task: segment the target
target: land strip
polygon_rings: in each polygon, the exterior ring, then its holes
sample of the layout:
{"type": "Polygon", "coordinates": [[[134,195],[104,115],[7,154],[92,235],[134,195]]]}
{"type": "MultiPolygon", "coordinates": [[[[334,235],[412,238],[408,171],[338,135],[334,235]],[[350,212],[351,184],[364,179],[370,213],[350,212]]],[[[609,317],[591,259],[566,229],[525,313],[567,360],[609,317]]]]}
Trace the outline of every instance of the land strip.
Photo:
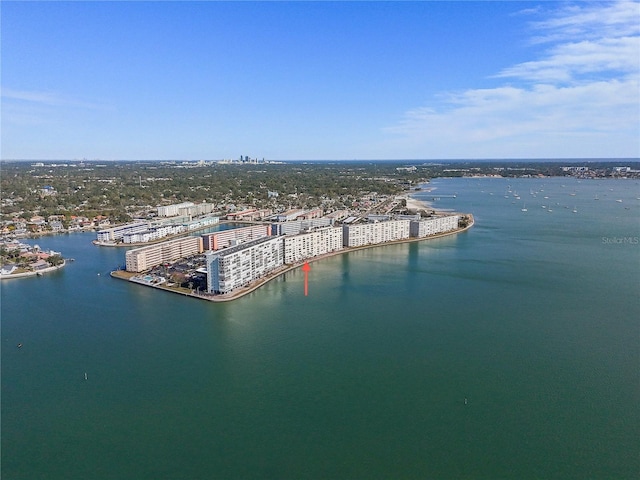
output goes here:
{"type": "Polygon", "coordinates": [[[254,291],[274,279],[290,271],[300,267],[306,262],[310,263],[315,262],[338,255],[346,254],[354,251],[406,243],[420,242],[457,234],[467,231],[474,225],[474,216],[468,213],[469,222],[466,227],[425,237],[414,238],[414,237],[377,244],[373,244],[356,247],[352,247],[306,259],[302,262],[284,266],[270,272],[266,275],[247,286],[236,289],[232,292],[225,294],[215,294],[215,295],[200,293],[178,286],[170,286],[163,283],[158,285],[132,281],[132,277],[140,276],[141,274],[119,270],[111,272],[111,276],[118,279],[131,281],[144,286],[150,287],[199,299],[215,302],[226,302],[238,299],[254,291]]]}

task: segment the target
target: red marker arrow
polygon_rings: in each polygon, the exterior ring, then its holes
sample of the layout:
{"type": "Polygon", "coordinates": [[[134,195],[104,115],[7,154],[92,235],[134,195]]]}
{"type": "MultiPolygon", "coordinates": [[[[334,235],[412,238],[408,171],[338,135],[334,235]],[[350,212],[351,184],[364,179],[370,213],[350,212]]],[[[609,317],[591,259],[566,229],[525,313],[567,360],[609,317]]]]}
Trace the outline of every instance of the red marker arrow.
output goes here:
{"type": "Polygon", "coordinates": [[[308,294],[308,274],[310,270],[311,270],[309,265],[306,261],[302,267],[302,271],[304,272],[304,295],[307,296],[308,294]]]}

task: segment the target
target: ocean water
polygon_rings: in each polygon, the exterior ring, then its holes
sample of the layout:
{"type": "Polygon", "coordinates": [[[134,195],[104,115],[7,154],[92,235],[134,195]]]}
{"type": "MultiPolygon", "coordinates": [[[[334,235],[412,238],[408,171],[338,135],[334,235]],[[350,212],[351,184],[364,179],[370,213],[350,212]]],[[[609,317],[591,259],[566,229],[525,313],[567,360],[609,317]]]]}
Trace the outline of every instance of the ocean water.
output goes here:
{"type": "Polygon", "coordinates": [[[636,479],[640,471],[640,296],[640,185],[633,180],[515,179],[435,179],[417,198],[456,194],[433,202],[435,207],[473,213],[477,224],[468,232],[435,240],[357,251],[310,264],[309,295],[304,297],[302,271],[290,272],[231,304],[211,304],[112,279],[107,273],[124,262],[124,249],[93,247],[91,233],[39,238],[36,243],[76,259],[61,271],[41,277],[1,282],[2,426],[2,479],[211,479],[343,479],[405,478],[428,479],[636,479]]]}

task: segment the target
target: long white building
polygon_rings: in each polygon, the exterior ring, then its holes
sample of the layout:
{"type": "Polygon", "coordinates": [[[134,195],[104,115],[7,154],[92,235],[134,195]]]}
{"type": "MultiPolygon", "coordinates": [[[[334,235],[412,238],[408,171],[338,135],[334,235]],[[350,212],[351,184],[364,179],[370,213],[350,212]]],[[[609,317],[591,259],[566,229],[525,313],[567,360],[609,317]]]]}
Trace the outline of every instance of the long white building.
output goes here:
{"type": "Polygon", "coordinates": [[[176,216],[180,214],[180,209],[182,208],[191,207],[195,205],[193,202],[182,202],[182,203],[163,206],[157,207],[157,215],[161,217],[167,217],[176,216]]]}
{"type": "Polygon", "coordinates": [[[175,261],[175,260],[199,254],[203,252],[202,241],[201,237],[187,237],[129,250],[125,253],[126,270],[130,272],[141,272],[162,264],[175,261]]]}
{"type": "Polygon", "coordinates": [[[457,229],[459,225],[460,215],[451,215],[447,216],[427,219],[415,221],[411,221],[410,230],[411,236],[419,238],[424,237],[457,229]]]}
{"type": "Polygon", "coordinates": [[[234,247],[230,247],[218,252],[210,251],[206,253],[207,277],[208,292],[221,294],[228,293],[239,287],[247,285],[283,265],[284,261],[284,243],[282,237],[265,237],[234,247]]]}
{"type": "Polygon", "coordinates": [[[126,235],[144,232],[149,229],[151,225],[150,222],[142,221],[123,225],[102,230],[97,233],[97,240],[103,242],[113,242],[121,239],[126,235]]]}
{"type": "Polygon", "coordinates": [[[398,240],[407,239],[410,235],[410,220],[392,220],[390,221],[361,224],[347,224],[343,225],[343,243],[345,247],[357,247],[366,245],[377,244],[398,240]]]}
{"type": "Polygon", "coordinates": [[[164,225],[166,226],[153,227],[143,232],[125,234],[122,238],[123,243],[137,243],[148,242],[160,239],[170,235],[174,235],[185,232],[186,228],[182,225],[164,225]]]}
{"type": "Polygon", "coordinates": [[[303,260],[309,258],[343,249],[343,232],[341,227],[331,227],[321,229],[308,233],[290,236],[288,235],[283,237],[284,245],[284,263],[289,264],[295,263],[303,260]]]}

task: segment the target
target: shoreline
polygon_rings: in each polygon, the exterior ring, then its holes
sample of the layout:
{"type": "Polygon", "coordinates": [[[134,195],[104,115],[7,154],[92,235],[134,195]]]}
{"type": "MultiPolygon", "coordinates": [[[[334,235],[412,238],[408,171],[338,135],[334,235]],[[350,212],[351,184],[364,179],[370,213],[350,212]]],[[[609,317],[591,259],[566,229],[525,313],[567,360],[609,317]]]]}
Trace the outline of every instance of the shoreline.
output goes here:
{"type": "Polygon", "coordinates": [[[6,279],[21,278],[26,278],[35,276],[39,276],[45,273],[49,273],[60,269],[66,266],[66,260],[64,260],[62,264],[55,266],[48,267],[40,270],[27,272],[18,273],[14,273],[5,275],[0,274],[0,280],[6,279]]]}
{"type": "Polygon", "coordinates": [[[381,244],[363,245],[365,246],[347,248],[310,258],[298,263],[289,265],[285,265],[271,272],[247,286],[241,287],[230,293],[213,295],[205,294],[198,294],[180,287],[174,288],[165,286],[164,284],[158,285],[147,284],[130,280],[134,276],[140,275],[140,273],[127,272],[123,270],[119,270],[110,272],[110,277],[118,279],[128,281],[136,284],[186,296],[202,300],[213,302],[226,302],[238,299],[256,290],[267,283],[290,271],[300,267],[305,263],[310,263],[326,259],[331,257],[369,248],[377,248],[390,245],[394,245],[424,241],[457,234],[465,232],[475,225],[475,221],[472,214],[465,214],[469,217],[470,222],[466,227],[425,237],[404,239],[387,242],[381,244]]]}

